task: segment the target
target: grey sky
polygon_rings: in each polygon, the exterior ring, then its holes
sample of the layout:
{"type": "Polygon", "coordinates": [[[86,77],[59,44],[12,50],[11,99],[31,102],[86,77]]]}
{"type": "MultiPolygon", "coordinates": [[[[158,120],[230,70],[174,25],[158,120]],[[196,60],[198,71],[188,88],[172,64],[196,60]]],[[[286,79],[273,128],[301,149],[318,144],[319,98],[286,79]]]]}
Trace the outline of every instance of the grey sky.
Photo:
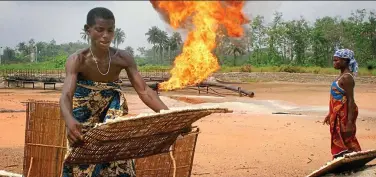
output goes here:
{"type": "MultiPolygon", "coordinates": [[[[116,22],[116,26],[122,28],[126,34],[125,42],[118,47],[121,48],[128,46],[135,48],[143,46],[150,47],[147,42],[145,34],[150,27],[155,25],[169,33],[173,31],[169,26],[162,21],[151,5],[149,1],[140,1],[136,2],[126,1],[97,1],[93,2],[87,1],[76,2],[70,1],[51,2],[21,1],[0,1],[0,46],[6,46],[15,47],[19,42],[23,41],[27,42],[32,38],[38,41],[44,41],[48,42],[55,38],[57,43],[71,42],[81,40],[80,33],[86,20],[86,14],[92,8],[100,6],[108,8],[115,14],[116,22]]],[[[251,17],[259,14],[265,16],[266,20],[270,20],[274,11],[279,11],[283,13],[285,20],[298,19],[302,15],[307,19],[312,21],[318,17],[327,16],[327,15],[334,16],[339,15],[347,17],[353,10],[365,8],[376,7],[376,1],[307,1],[248,1],[244,11],[247,15],[251,17]]]]}

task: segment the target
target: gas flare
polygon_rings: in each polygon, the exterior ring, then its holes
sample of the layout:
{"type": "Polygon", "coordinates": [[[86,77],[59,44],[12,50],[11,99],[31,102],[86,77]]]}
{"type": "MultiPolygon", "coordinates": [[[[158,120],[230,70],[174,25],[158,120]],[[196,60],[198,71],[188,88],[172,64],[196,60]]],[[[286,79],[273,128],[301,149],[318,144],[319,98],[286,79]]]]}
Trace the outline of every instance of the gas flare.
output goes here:
{"type": "Polygon", "coordinates": [[[243,30],[242,25],[248,22],[248,20],[242,12],[244,1],[158,1],[152,0],[151,2],[153,6],[174,29],[182,28],[190,30],[183,47],[181,54],[174,59],[174,66],[170,72],[171,78],[167,81],[159,84],[159,89],[164,90],[171,90],[193,85],[197,84],[203,81],[220,68],[217,58],[212,52],[216,45],[216,36],[220,25],[224,25],[229,36],[232,37],[241,37],[243,34],[243,30]]]}

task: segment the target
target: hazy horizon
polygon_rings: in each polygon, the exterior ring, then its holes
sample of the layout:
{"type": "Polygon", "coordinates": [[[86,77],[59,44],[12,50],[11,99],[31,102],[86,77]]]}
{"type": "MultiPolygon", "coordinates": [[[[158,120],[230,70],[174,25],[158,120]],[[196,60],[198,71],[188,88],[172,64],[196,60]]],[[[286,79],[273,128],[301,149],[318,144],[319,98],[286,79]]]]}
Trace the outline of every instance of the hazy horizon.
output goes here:
{"type": "MultiPolygon", "coordinates": [[[[130,46],[135,49],[139,47],[152,47],[147,42],[145,34],[151,26],[156,26],[170,34],[174,31],[159,18],[158,14],[148,1],[62,1],[58,2],[48,1],[43,2],[29,1],[0,1],[0,8],[1,13],[0,18],[1,29],[0,38],[0,47],[8,46],[14,48],[20,42],[27,42],[32,38],[36,41],[50,42],[53,38],[57,44],[80,41],[85,42],[81,37],[80,33],[86,21],[87,12],[92,8],[100,6],[108,8],[114,13],[116,20],[116,27],[122,28],[126,35],[125,42],[118,47],[123,48],[130,46]]],[[[342,16],[344,19],[357,9],[363,9],[370,10],[370,7],[375,6],[376,2],[372,1],[278,1],[247,1],[246,5],[243,11],[247,16],[251,18],[257,15],[263,15],[267,21],[270,21],[275,11],[282,12],[285,20],[297,19],[302,16],[309,21],[313,21],[317,18],[325,16],[342,16]]]]}

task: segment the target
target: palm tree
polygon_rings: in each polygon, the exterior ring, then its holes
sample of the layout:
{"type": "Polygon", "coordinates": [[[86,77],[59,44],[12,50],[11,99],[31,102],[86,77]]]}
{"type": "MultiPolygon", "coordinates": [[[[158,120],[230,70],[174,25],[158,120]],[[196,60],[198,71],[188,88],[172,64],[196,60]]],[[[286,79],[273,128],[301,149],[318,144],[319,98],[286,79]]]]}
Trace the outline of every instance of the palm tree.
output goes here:
{"type": "Polygon", "coordinates": [[[175,51],[176,50],[182,45],[182,42],[183,44],[182,38],[180,34],[181,33],[175,32],[174,32],[171,38],[173,39],[176,45],[175,51]]]}
{"type": "Polygon", "coordinates": [[[26,42],[20,42],[17,46],[17,50],[23,54],[23,55],[27,55],[29,51],[28,52],[28,48],[26,44],[24,43],[26,42]]]}
{"type": "Polygon", "coordinates": [[[158,51],[159,49],[161,63],[163,63],[164,56],[164,52],[166,48],[167,48],[169,44],[169,43],[168,39],[169,40],[167,32],[160,30],[158,33],[158,51]]]}
{"type": "Polygon", "coordinates": [[[35,61],[35,53],[36,55],[35,46],[35,41],[34,39],[30,39],[28,43],[29,43],[28,48],[30,56],[30,61],[33,62],[35,61]]]}
{"type": "Polygon", "coordinates": [[[137,51],[139,51],[141,56],[145,56],[146,55],[146,51],[145,47],[139,47],[138,46],[137,51]]]}
{"type": "Polygon", "coordinates": [[[169,58],[171,61],[172,63],[171,50],[174,51],[174,56],[176,56],[177,51],[181,48],[182,44],[182,38],[180,34],[181,33],[175,32],[174,32],[172,36],[168,39],[168,48],[169,58]]]}
{"type": "Polygon", "coordinates": [[[225,52],[226,55],[232,55],[234,56],[233,65],[234,66],[236,66],[237,56],[239,56],[245,53],[246,49],[245,46],[242,45],[234,41],[232,41],[226,45],[225,52]]]}
{"type": "Polygon", "coordinates": [[[144,34],[149,37],[147,39],[148,43],[149,43],[153,45],[152,50],[153,48],[153,59],[155,59],[156,51],[156,44],[160,43],[159,42],[159,37],[158,37],[160,29],[158,27],[154,26],[150,27],[152,28],[149,28],[148,32],[144,34]]]}
{"type": "Polygon", "coordinates": [[[82,32],[79,34],[81,34],[81,38],[86,41],[87,41],[88,44],[90,44],[90,39],[86,31],[84,30],[86,29],[82,29],[82,32]]]}
{"type": "Polygon", "coordinates": [[[216,43],[217,45],[215,49],[214,48],[214,52],[218,57],[218,58],[220,65],[223,65],[226,57],[220,57],[224,55],[225,55],[226,51],[225,51],[227,46],[230,41],[228,36],[225,34],[227,33],[227,29],[223,26],[219,26],[219,28],[216,35],[216,43]]]}
{"type": "Polygon", "coordinates": [[[127,46],[125,49],[126,52],[133,57],[134,55],[134,50],[131,46],[127,46]]]}
{"type": "Polygon", "coordinates": [[[125,41],[125,35],[124,31],[120,28],[116,28],[115,30],[115,34],[113,42],[114,46],[116,46],[116,48],[125,41]]]}

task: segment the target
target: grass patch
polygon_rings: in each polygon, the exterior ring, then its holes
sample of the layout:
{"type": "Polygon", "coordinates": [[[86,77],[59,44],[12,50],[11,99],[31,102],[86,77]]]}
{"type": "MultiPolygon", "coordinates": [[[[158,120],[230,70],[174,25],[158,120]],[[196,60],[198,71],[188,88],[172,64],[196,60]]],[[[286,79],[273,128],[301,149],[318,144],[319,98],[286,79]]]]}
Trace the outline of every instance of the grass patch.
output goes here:
{"type": "MultiPolygon", "coordinates": [[[[278,72],[299,73],[306,73],[319,74],[334,75],[339,74],[339,71],[333,68],[310,67],[294,66],[289,65],[273,66],[258,67],[254,67],[250,65],[245,65],[241,67],[229,67],[225,66],[221,68],[219,72],[278,72]]],[[[366,68],[359,68],[358,76],[376,76],[376,70],[370,70],[366,68]]]]}
{"type": "Polygon", "coordinates": [[[16,64],[0,65],[0,70],[13,69],[19,70],[28,69],[37,69],[44,70],[61,69],[65,69],[62,67],[56,67],[56,64],[54,62],[46,61],[48,62],[34,63],[26,63],[16,64]]]}
{"type": "Polygon", "coordinates": [[[242,77],[241,82],[252,83],[260,82],[256,79],[252,78],[243,78],[242,77]]]}
{"type": "MultiPolygon", "coordinates": [[[[257,67],[250,65],[244,65],[242,66],[235,66],[237,67],[229,66],[222,66],[218,72],[226,73],[227,72],[278,72],[301,73],[324,74],[336,75],[340,72],[332,68],[310,67],[292,66],[290,65],[272,66],[257,67]]],[[[57,65],[56,62],[46,61],[48,62],[34,63],[11,64],[5,65],[0,65],[0,70],[11,69],[32,69],[45,70],[64,69],[64,66],[57,65]]],[[[144,72],[150,72],[164,70],[169,70],[173,67],[169,66],[151,65],[142,66],[138,67],[139,71],[144,72]]],[[[361,76],[376,76],[376,69],[372,70],[368,70],[367,68],[360,68],[358,75],[361,76]]]]}
{"type": "Polygon", "coordinates": [[[138,70],[142,72],[149,72],[161,70],[170,70],[171,68],[171,66],[166,66],[150,65],[145,65],[147,66],[142,66],[138,67],[138,70]]]}

